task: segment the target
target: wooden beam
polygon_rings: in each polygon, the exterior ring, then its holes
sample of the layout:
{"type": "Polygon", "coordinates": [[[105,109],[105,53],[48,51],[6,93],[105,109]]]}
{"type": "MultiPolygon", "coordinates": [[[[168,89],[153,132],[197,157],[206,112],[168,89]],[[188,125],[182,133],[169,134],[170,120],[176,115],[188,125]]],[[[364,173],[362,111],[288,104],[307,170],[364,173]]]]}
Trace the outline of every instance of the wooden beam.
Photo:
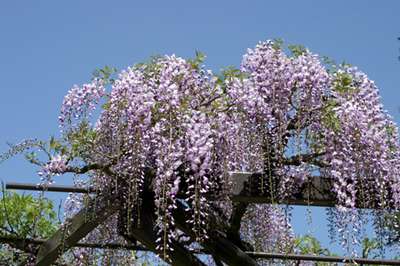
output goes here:
{"type": "MultiPolygon", "coordinates": [[[[231,174],[234,185],[231,200],[235,202],[254,203],[267,203],[269,204],[274,203],[305,206],[330,207],[334,207],[336,203],[336,198],[332,191],[332,183],[329,179],[319,176],[310,177],[309,181],[305,182],[295,190],[290,198],[283,200],[278,200],[276,188],[272,188],[275,196],[274,200],[271,196],[268,177],[266,182],[264,191],[261,191],[260,184],[263,177],[262,173],[240,172],[232,172],[231,174]]],[[[271,181],[275,184],[280,181],[276,179],[271,181]]]]}
{"type": "MultiPolygon", "coordinates": [[[[151,251],[143,246],[137,245],[130,245],[118,243],[93,243],[81,242],[77,242],[73,247],[86,248],[95,249],[99,249],[122,250],[145,251],[151,251]]],[[[0,236],[0,243],[15,244],[21,244],[15,247],[19,249],[23,249],[22,245],[24,244],[28,245],[29,244],[37,245],[39,246],[43,244],[47,241],[46,239],[32,238],[24,238],[12,236],[0,236]]]]}
{"type": "Polygon", "coordinates": [[[39,266],[45,266],[50,265],[56,261],[59,255],[69,248],[74,246],[83,238],[117,211],[119,207],[119,202],[116,200],[107,200],[106,202],[99,200],[89,201],[88,206],[83,209],[70,219],[66,221],[64,226],[57,231],[54,235],[41,245],[38,252],[36,264],[39,266]]]}
{"type": "MultiPolygon", "coordinates": [[[[40,246],[37,258],[36,265],[41,266],[45,266],[53,264],[62,253],[71,247],[79,245],[79,241],[113,214],[117,211],[121,210],[121,205],[119,200],[115,199],[104,202],[99,199],[94,199],[89,201],[88,206],[83,209],[68,221],[65,226],[56,232],[53,236],[40,246]]],[[[158,253],[156,249],[156,233],[153,224],[154,218],[153,207],[154,203],[152,198],[143,202],[141,214],[141,227],[129,230],[129,235],[143,244],[151,251],[158,253]]],[[[178,242],[172,242],[173,251],[169,253],[174,265],[181,266],[191,265],[198,266],[205,266],[195,255],[178,242]]],[[[128,235],[124,235],[125,239],[132,240],[128,235]]]]}
{"type": "MultiPolygon", "coordinates": [[[[123,235],[124,238],[129,241],[139,241],[143,245],[156,254],[158,254],[163,260],[163,253],[157,250],[157,245],[156,241],[157,237],[156,231],[154,229],[154,203],[148,201],[143,203],[141,207],[140,222],[140,226],[130,226],[128,231],[124,225],[125,231],[123,235]]],[[[172,265],[179,266],[185,266],[189,265],[198,266],[205,266],[205,264],[195,256],[195,254],[184,247],[184,245],[176,241],[172,241],[170,248],[172,248],[165,253],[169,256],[172,265]]],[[[125,221],[126,217],[125,210],[123,210],[119,218],[125,221]]],[[[126,226],[126,220],[124,223],[126,226]]]]}

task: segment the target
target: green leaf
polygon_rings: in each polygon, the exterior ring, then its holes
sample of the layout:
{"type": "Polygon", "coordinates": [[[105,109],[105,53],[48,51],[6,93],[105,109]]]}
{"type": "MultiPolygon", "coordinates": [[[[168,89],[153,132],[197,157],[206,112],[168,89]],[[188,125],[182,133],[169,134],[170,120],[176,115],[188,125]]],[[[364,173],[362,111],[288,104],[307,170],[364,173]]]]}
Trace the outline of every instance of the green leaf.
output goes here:
{"type": "Polygon", "coordinates": [[[191,59],[188,59],[187,61],[191,66],[192,68],[197,69],[197,70],[201,68],[201,64],[203,64],[206,58],[206,55],[200,51],[196,50],[195,54],[195,58],[191,59]]]}
{"type": "Polygon", "coordinates": [[[56,219],[56,214],[53,209],[53,205],[50,200],[43,198],[33,198],[32,195],[23,195],[13,192],[4,191],[0,203],[0,225],[2,229],[0,229],[0,235],[6,236],[10,231],[14,231],[19,237],[27,238],[25,237],[34,237],[47,238],[53,233],[54,233],[58,226],[58,222],[56,219]]]}
{"type": "Polygon", "coordinates": [[[301,45],[288,45],[288,48],[291,53],[293,57],[298,57],[307,53],[307,50],[305,46],[301,45]]]}
{"type": "Polygon", "coordinates": [[[111,84],[113,84],[115,80],[114,80],[113,76],[117,73],[117,69],[115,67],[111,67],[106,65],[102,68],[93,70],[92,79],[99,79],[103,81],[106,85],[111,84]]]}
{"type": "Polygon", "coordinates": [[[272,48],[276,50],[282,50],[282,48],[284,44],[284,43],[283,39],[279,38],[274,38],[272,44],[272,48]]]}
{"type": "Polygon", "coordinates": [[[332,100],[327,101],[322,111],[322,117],[321,122],[327,127],[331,129],[336,132],[340,131],[341,127],[341,123],[340,120],[335,111],[335,109],[338,105],[338,104],[335,100],[331,99],[332,100]]]}

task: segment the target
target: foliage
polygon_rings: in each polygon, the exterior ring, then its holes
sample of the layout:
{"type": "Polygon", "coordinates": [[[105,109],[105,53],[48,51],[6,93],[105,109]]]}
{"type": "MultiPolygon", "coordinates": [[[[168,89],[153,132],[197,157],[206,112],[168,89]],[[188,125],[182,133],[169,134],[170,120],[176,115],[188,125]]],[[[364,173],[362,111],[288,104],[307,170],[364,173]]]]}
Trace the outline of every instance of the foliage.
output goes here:
{"type": "MultiPolygon", "coordinates": [[[[36,255],[37,250],[35,245],[30,245],[29,240],[40,239],[47,239],[60,227],[60,223],[58,219],[52,203],[49,199],[41,197],[36,198],[31,195],[20,194],[4,190],[0,205],[0,236],[4,239],[8,239],[5,244],[0,244],[0,263],[3,265],[20,265],[27,262],[30,256],[36,255]],[[19,239],[28,239],[25,243],[19,239]],[[13,241],[15,237],[19,241],[13,241]]],[[[120,263],[133,264],[138,258],[135,251],[120,251],[86,248],[73,248],[61,257],[58,261],[60,265],[100,265],[111,265],[120,263]]],[[[100,228],[98,234],[106,235],[108,233],[100,228]]],[[[143,263],[147,263],[146,259],[142,259],[143,263]]]]}
{"type": "MultiPolygon", "coordinates": [[[[3,191],[0,206],[0,237],[5,238],[36,239],[34,238],[44,239],[50,237],[55,231],[59,225],[56,215],[53,209],[53,205],[51,201],[45,198],[36,198],[31,195],[23,195],[13,192],[3,191]]],[[[0,250],[0,261],[2,264],[17,265],[22,262],[27,260],[29,256],[34,253],[34,248],[27,243],[9,240],[7,244],[2,244],[0,250]]]]}
{"type": "Polygon", "coordinates": [[[294,57],[298,57],[304,55],[305,53],[306,55],[308,51],[307,51],[306,47],[302,46],[304,45],[288,45],[288,48],[294,57]]]}
{"type": "Polygon", "coordinates": [[[384,221],[385,235],[388,240],[388,244],[392,246],[395,246],[400,244],[400,213],[398,211],[391,213],[387,213],[384,217],[384,221]]]}
{"type": "Polygon", "coordinates": [[[300,254],[310,254],[317,255],[330,256],[334,256],[327,248],[323,248],[320,242],[313,236],[309,235],[306,235],[298,237],[295,240],[295,249],[297,249],[298,250],[300,254]]]}
{"type": "Polygon", "coordinates": [[[0,209],[1,209],[0,215],[1,235],[12,235],[23,238],[33,238],[37,237],[42,238],[46,238],[52,235],[57,228],[58,224],[57,216],[53,209],[53,202],[45,198],[36,198],[31,195],[19,194],[18,193],[5,191],[3,192],[0,209]]]}
{"type": "Polygon", "coordinates": [[[379,256],[379,252],[376,252],[382,249],[382,243],[376,239],[365,237],[362,241],[362,257],[365,258],[378,258],[379,256]]]}
{"type": "Polygon", "coordinates": [[[113,76],[117,71],[118,70],[114,67],[106,66],[105,67],[100,69],[96,69],[93,73],[93,80],[99,79],[103,81],[105,85],[106,84],[113,84],[115,80],[113,76]]]}
{"type": "MultiPolygon", "coordinates": [[[[294,249],[300,254],[308,255],[331,256],[336,256],[336,254],[330,252],[329,249],[322,247],[320,242],[314,236],[310,235],[306,235],[300,236],[295,238],[295,240],[294,249]]],[[[330,263],[322,262],[316,262],[315,265],[318,266],[326,266],[330,265],[330,263]]]]}

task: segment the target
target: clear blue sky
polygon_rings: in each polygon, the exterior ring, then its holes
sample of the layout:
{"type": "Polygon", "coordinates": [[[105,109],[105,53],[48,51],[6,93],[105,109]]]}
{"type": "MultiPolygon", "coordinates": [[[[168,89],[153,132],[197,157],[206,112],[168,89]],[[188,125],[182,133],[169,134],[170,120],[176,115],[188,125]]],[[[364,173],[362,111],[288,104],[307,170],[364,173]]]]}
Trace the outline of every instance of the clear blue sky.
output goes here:
{"type": "MultiPolygon", "coordinates": [[[[0,2],[0,122],[0,151],[7,150],[6,142],[17,142],[22,139],[32,137],[47,138],[58,133],[57,117],[63,97],[72,84],[80,84],[89,80],[94,69],[108,64],[121,69],[156,54],[176,54],[183,57],[193,56],[195,50],[204,51],[208,57],[206,64],[215,71],[226,65],[238,66],[247,48],[252,47],[260,40],[282,38],[288,43],[303,44],[316,53],[329,56],[340,62],[344,60],[357,66],[368,74],[379,85],[385,107],[400,123],[400,64],[398,60],[400,43],[397,39],[400,35],[400,1],[348,1],[344,0],[328,1],[252,1],[104,1],[40,1],[23,1],[15,0],[0,2]]],[[[38,182],[34,168],[18,158],[0,165],[0,178],[5,181],[38,182]]],[[[306,220],[302,211],[296,209],[294,225],[299,234],[311,230],[327,245],[329,241],[325,233],[323,211],[315,211],[312,226],[304,226],[306,220]]],[[[57,183],[69,183],[66,178],[60,177],[57,183]]]]}

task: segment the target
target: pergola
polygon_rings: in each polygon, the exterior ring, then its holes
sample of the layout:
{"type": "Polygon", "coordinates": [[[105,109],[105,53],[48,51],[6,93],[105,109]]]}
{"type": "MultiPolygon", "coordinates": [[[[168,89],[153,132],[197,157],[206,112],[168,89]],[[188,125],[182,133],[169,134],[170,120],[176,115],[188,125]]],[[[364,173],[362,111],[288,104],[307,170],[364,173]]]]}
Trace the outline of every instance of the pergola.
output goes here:
{"type": "MultiPolygon", "coordinates": [[[[196,252],[211,255],[219,261],[220,265],[257,265],[256,258],[304,261],[343,262],[377,265],[400,265],[400,260],[378,260],[362,258],[354,258],[323,256],[255,252],[247,250],[245,246],[241,245],[239,231],[242,217],[248,204],[253,203],[266,204],[277,203],[281,204],[328,207],[334,207],[336,203],[336,198],[332,191],[332,185],[329,179],[319,176],[312,177],[299,188],[297,193],[283,202],[272,202],[271,198],[265,195],[260,196],[258,183],[263,174],[257,173],[250,173],[236,172],[231,174],[235,184],[231,198],[234,203],[234,208],[226,235],[212,228],[208,239],[201,243],[202,249],[196,252]]],[[[112,244],[100,245],[80,242],[83,238],[112,215],[120,211],[120,202],[116,199],[110,198],[107,202],[92,200],[51,237],[47,240],[39,239],[22,239],[28,243],[32,243],[40,246],[38,250],[36,264],[40,266],[53,264],[61,254],[71,247],[80,247],[140,250],[156,252],[156,236],[152,226],[151,215],[147,210],[151,202],[143,200],[140,212],[141,218],[140,224],[137,228],[130,230],[130,234],[124,237],[132,242],[139,241],[142,245],[128,245],[112,244]]],[[[54,192],[93,193],[95,189],[51,185],[44,188],[38,185],[31,184],[7,183],[6,189],[43,190],[54,192]]],[[[195,256],[194,251],[190,251],[178,242],[173,242],[174,251],[172,251],[171,258],[174,265],[205,265],[195,256]]],[[[187,216],[184,203],[177,199],[177,208],[173,214],[177,228],[189,236],[194,236],[193,232],[186,222],[187,216]]],[[[360,208],[374,208],[377,206],[366,206],[362,204],[362,197],[356,205],[360,208]]],[[[18,239],[0,238],[0,242],[20,241],[18,239]]]]}

